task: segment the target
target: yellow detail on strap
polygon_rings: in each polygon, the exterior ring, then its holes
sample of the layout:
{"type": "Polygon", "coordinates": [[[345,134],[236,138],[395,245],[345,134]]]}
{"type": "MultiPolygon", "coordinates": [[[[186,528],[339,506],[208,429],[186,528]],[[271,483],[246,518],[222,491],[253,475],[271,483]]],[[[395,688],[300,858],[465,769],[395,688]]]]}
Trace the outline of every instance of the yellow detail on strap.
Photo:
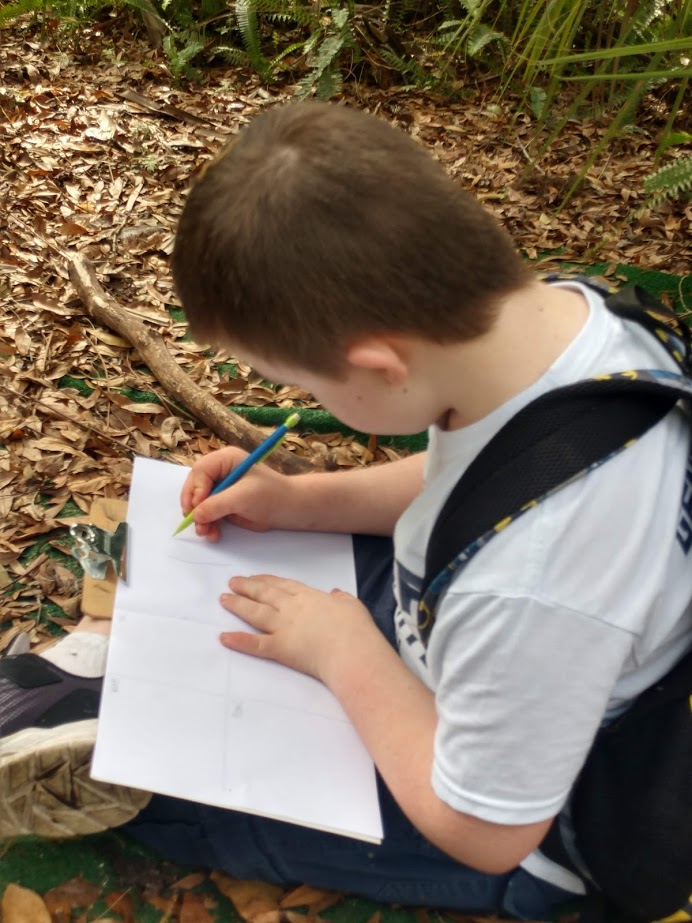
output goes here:
{"type": "Polygon", "coordinates": [[[623,372],[622,373],[622,377],[632,380],[638,379],[638,374],[636,370],[628,370],[623,372]]]}
{"type": "Polygon", "coordinates": [[[686,907],[660,920],[653,922],[656,923],[685,923],[692,920],[692,894],[690,900],[686,906],[686,907]]]}
{"type": "Polygon", "coordinates": [[[419,628],[423,630],[427,629],[431,622],[432,618],[432,614],[430,610],[426,604],[421,600],[419,604],[419,612],[425,613],[425,619],[421,623],[420,619],[418,624],[419,628]]]}
{"type": "Polygon", "coordinates": [[[684,910],[680,910],[662,920],[654,921],[654,923],[688,923],[692,918],[688,912],[684,910]]]}
{"type": "Polygon", "coordinates": [[[494,527],[494,532],[500,532],[510,524],[512,520],[512,516],[509,516],[504,519],[498,522],[494,527]]]}

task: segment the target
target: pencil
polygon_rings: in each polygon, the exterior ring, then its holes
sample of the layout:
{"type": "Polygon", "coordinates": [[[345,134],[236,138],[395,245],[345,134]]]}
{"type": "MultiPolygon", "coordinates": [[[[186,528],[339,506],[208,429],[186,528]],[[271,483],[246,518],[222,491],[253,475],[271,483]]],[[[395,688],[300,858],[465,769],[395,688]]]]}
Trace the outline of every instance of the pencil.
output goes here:
{"type": "MultiPolygon", "coordinates": [[[[218,493],[228,488],[236,483],[256,464],[264,460],[278,447],[285,437],[289,429],[293,428],[299,421],[301,416],[297,413],[290,414],[283,424],[254,450],[238,467],[234,469],[211,490],[210,496],[218,493]]],[[[177,535],[193,523],[193,510],[178,525],[173,535],[177,535]]]]}

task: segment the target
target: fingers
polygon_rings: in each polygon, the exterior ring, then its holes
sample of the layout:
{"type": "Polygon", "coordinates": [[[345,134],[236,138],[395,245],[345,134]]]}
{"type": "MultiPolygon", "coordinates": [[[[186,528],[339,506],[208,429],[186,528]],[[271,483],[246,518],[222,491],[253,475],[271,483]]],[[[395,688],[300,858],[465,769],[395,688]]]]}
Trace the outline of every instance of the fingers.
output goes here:
{"type": "Polygon", "coordinates": [[[229,582],[229,586],[235,596],[241,598],[276,609],[280,608],[290,597],[294,597],[300,590],[305,589],[304,585],[296,581],[288,580],[270,575],[257,575],[249,577],[233,577],[229,582]]]}
{"type": "Polygon", "coordinates": [[[212,479],[202,472],[193,470],[185,481],[181,493],[181,505],[184,515],[188,515],[209,493],[213,486],[212,479]]]}
{"type": "Polygon", "coordinates": [[[181,493],[181,504],[185,515],[200,504],[209,494],[215,484],[220,481],[247,456],[247,453],[235,448],[229,448],[213,452],[199,460],[192,468],[183,486],[181,493]]]}
{"type": "Polygon", "coordinates": [[[220,600],[223,607],[260,631],[270,633],[275,629],[282,609],[289,600],[293,600],[299,591],[307,589],[303,583],[269,575],[260,575],[251,577],[234,577],[228,582],[232,593],[223,594],[220,600]]]}
{"type": "Polygon", "coordinates": [[[221,605],[228,611],[237,616],[251,626],[261,632],[270,633],[275,630],[279,616],[278,607],[282,600],[275,592],[262,586],[257,582],[237,578],[230,582],[233,593],[224,593],[220,599],[221,605]],[[244,586],[240,593],[240,585],[244,586]]]}
{"type": "Polygon", "coordinates": [[[265,642],[265,636],[241,632],[222,632],[219,637],[221,644],[228,649],[258,657],[268,657],[268,653],[265,642]]]}
{"type": "Polygon", "coordinates": [[[226,491],[221,491],[223,492],[201,499],[194,509],[194,516],[195,522],[201,525],[205,525],[216,522],[231,513],[229,506],[229,498],[226,491]]]}
{"type": "Polygon", "coordinates": [[[233,591],[259,599],[256,593],[263,593],[266,601],[266,594],[275,591],[276,599],[280,598],[276,594],[281,593],[285,595],[294,596],[301,592],[312,589],[302,582],[269,574],[258,574],[247,577],[235,577],[230,580],[229,585],[233,591]]]}
{"type": "Polygon", "coordinates": [[[196,534],[200,537],[204,537],[208,541],[213,543],[218,541],[221,533],[219,525],[216,521],[211,523],[203,524],[195,523],[195,528],[196,534]]]}

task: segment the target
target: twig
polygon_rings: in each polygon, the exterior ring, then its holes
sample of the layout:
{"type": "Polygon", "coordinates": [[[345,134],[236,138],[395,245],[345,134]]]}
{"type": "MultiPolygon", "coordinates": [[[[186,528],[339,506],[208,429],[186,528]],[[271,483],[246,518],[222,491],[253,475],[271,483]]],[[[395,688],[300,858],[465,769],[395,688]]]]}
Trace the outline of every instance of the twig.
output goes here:
{"type": "MultiPolygon", "coordinates": [[[[252,451],[263,439],[261,432],[238,415],[230,411],[214,397],[206,392],[189,377],[173,359],[161,337],[136,318],[110,296],[100,285],[92,264],[80,253],[68,259],[69,277],[91,316],[126,339],[135,349],[169,395],[184,406],[199,420],[228,444],[236,445],[247,451],[252,451]]],[[[280,447],[268,458],[268,463],[283,473],[291,474],[314,470],[314,464],[280,447]]]]}

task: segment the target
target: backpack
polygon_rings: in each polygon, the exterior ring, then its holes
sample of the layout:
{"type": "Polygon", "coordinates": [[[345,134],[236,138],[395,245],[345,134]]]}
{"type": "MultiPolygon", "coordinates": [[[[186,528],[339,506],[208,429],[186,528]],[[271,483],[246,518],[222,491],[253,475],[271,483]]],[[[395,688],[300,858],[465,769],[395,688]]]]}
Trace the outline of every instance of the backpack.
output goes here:
{"type": "MultiPolygon", "coordinates": [[[[663,343],[680,368],[680,374],[654,370],[629,370],[578,382],[543,394],[510,419],[476,457],[453,488],[434,525],[426,551],[426,569],[419,606],[419,632],[425,645],[434,623],[436,607],[447,585],[493,537],[538,503],[627,448],[664,417],[680,399],[692,399],[692,335],[675,315],[636,285],[612,294],[585,277],[576,278],[604,295],[607,307],[619,316],[639,322],[663,343]]],[[[560,839],[557,818],[540,850],[580,874],[590,894],[598,894],[602,910],[606,903],[632,920],[653,921],[675,913],[675,921],[692,920],[692,650],[667,675],[637,698],[624,714],[599,731],[571,793],[570,807],[576,847],[586,869],[568,852],[560,839]]]]}

